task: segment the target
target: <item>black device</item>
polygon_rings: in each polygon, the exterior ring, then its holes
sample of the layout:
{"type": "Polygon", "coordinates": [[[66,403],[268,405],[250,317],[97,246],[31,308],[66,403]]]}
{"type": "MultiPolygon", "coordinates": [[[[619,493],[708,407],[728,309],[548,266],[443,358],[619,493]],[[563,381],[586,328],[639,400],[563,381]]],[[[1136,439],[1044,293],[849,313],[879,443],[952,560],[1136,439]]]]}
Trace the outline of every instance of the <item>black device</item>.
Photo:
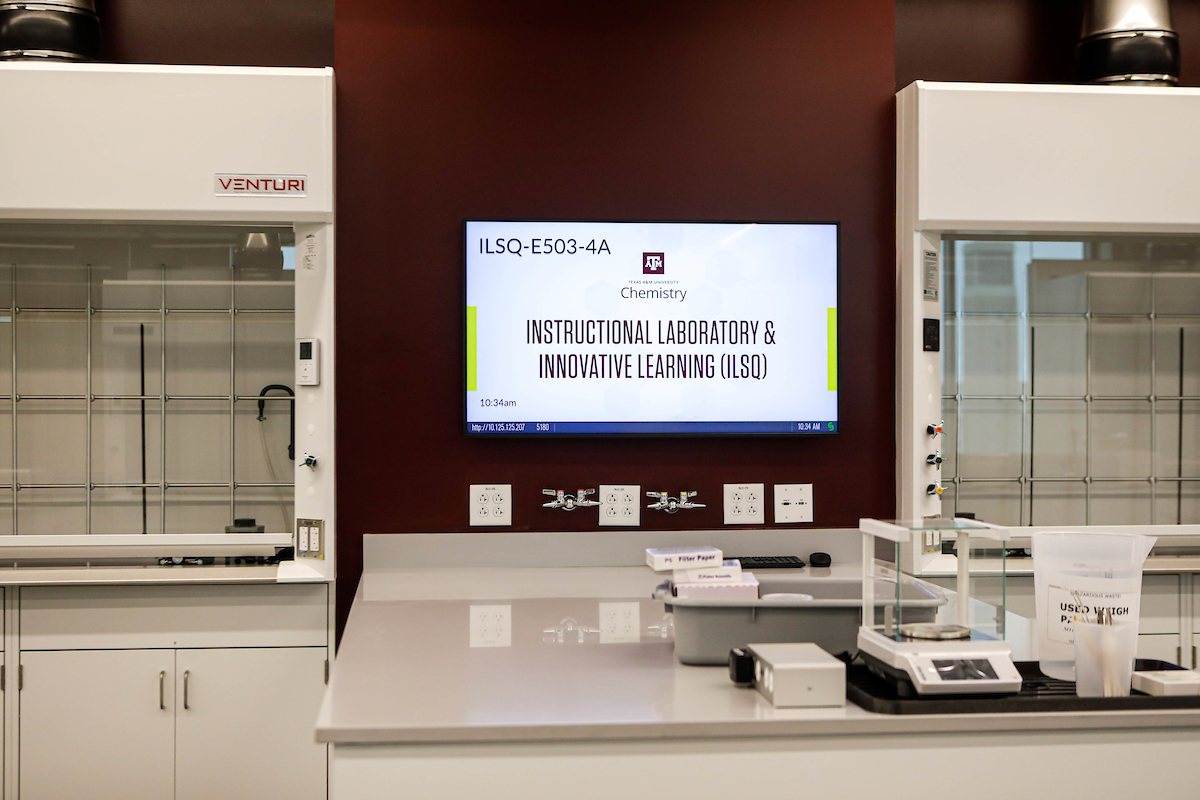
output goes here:
{"type": "Polygon", "coordinates": [[[768,569],[797,569],[806,567],[806,562],[796,555],[780,555],[778,556],[728,556],[727,559],[738,560],[743,570],[768,569]]]}
{"type": "Polygon", "coordinates": [[[821,568],[826,568],[830,566],[832,562],[831,556],[827,553],[819,551],[809,554],[809,562],[812,567],[821,568]]]}
{"type": "Polygon", "coordinates": [[[754,658],[743,648],[738,647],[730,650],[729,659],[729,673],[731,681],[740,686],[753,686],[755,678],[754,658]]]}
{"type": "Polygon", "coordinates": [[[923,321],[923,351],[928,352],[940,352],[940,321],[937,319],[925,318],[923,321]]]}

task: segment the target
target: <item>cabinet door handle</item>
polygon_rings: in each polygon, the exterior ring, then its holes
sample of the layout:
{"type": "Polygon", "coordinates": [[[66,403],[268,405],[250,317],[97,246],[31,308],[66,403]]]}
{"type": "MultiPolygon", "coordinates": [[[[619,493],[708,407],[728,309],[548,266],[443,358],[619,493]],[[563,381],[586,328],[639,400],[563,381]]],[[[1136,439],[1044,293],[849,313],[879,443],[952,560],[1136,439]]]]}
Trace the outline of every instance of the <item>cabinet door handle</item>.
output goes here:
{"type": "Polygon", "coordinates": [[[190,671],[185,670],[183,674],[183,705],[185,710],[190,710],[189,699],[189,685],[190,671]]]}
{"type": "Polygon", "coordinates": [[[166,671],[160,671],[159,676],[159,704],[160,710],[166,710],[165,701],[165,683],[166,671]]]}

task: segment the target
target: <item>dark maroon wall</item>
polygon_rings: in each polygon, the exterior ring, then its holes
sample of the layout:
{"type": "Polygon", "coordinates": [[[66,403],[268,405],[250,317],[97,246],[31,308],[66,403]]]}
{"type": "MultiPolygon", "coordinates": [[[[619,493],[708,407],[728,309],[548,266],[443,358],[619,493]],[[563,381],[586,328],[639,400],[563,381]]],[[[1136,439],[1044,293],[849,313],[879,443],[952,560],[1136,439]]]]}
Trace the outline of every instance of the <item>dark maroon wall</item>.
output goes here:
{"type": "Polygon", "coordinates": [[[596,529],[595,511],[555,512],[540,509],[542,487],[638,482],[646,489],[698,489],[709,508],[670,516],[645,512],[643,527],[720,528],[723,481],[813,482],[817,525],[853,525],[861,515],[890,515],[894,504],[893,389],[893,8],[891,0],[598,2],[455,0],[338,0],[335,26],[338,93],[338,493],[340,604],[344,614],[360,570],[362,533],[448,531],[467,527],[467,485],[476,481],[513,484],[515,530],[596,529]],[[461,433],[463,323],[462,222],[466,218],[528,218],[841,220],[843,228],[840,352],[841,435],[826,439],[468,441],[461,433]]]}
{"type": "MultiPolygon", "coordinates": [[[[1069,83],[1075,80],[1074,63],[1075,45],[1079,37],[1083,0],[896,0],[896,88],[902,88],[915,80],[1046,83],[1069,83]]],[[[1195,0],[1175,0],[1171,4],[1172,22],[1181,38],[1181,85],[1200,86],[1200,3],[1195,0]]]]}
{"type": "Polygon", "coordinates": [[[333,65],[333,0],[100,0],[98,4],[103,34],[104,59],[109,61],[143,63],[321,67],[333,65]]]}

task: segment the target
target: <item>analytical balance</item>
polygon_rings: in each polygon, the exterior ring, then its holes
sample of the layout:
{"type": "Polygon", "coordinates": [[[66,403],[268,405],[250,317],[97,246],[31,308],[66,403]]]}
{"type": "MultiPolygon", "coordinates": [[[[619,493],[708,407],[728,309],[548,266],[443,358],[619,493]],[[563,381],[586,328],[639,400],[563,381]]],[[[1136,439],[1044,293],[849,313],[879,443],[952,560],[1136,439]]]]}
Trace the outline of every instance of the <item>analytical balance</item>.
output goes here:
{"type": "Polygon", "coordinates": [[[1004,581],[1003,546],[996,551],[993,540],[1005,538],[1005,530],[982,522],[931,518],[907,521],[860,520],[860,530],[863,534],[863,617],[857,636],[858,653],[871,672],[891,685],[899,696],[926,695],[1001,694],[1019,692],[1023,681],[1013,661],[1011,645],[1004,639],[1006,619],[1003,594],[995,598],[973,597],[970,564],[972,539],[986,539],[1000,556],[997,564],[988,564],[989,570],[998,571],[1001,588],[1004,581]],[[899,555],[900,547],[932,532],[955,534],[959,550],[953,610],[940,610],[938,619],[914,621],[914,609],[898,590],[894,602],[876,605],[874,596],[876,584],[902,586],[904,576],[888,565],[876,561],[876,538],[892,543],[899,555]],[[879,620],[878,607],[883,609],[883,618],[879,620]],[[905,620],[906,606],[910,616],[905,620]]]}
{"type": "MultiPolygon", "coordinates": [[[[964,630],[968,638],[921,638],[921,633],[899,631],[899,638],[887,635],[882,628],[860,628],[857,640],[859,653],[872,672],[895,685],[902,694],[906,681],[919,694],[997,694],[1018,692],[1023,681],[1012,660],[1011,647],[1003,641],[969,638],[970,630],[964,630]]],[[[942,627],[958,629],[958,626],[930,626],[936,635],[942,627]]]]}

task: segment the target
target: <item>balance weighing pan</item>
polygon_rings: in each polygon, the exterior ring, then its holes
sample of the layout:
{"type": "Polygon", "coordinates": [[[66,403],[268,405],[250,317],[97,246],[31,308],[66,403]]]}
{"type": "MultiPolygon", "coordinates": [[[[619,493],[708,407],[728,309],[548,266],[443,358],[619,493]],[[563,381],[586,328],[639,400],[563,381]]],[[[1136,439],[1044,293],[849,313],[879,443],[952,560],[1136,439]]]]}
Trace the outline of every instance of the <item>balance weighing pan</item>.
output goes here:
{"type": "MultiPolygon", "coordinates": [[[[857,652],[857,636],[862,614],[862,579],[856,578],[813,577],[805,575],[759,576],[760,595],[783,594],[812,596],[727,600],[707,598],[682,599],[672,596],[670,581],[658,587],[654,595],[673,613],[676,657],[681,663],[693,665],[718,665],[727,663],[730,649],[756,643],[813,642],[831,654],[857,652]]],[[[937,586],[913,578],[901,582],[902,622],[933,622],[939,607],[948,603],[947,595],[937,586]]],[[[884,607],[895,604],[896,584],[890,581],[875,580],[876,624],[882,624],[884,607]]]]}

